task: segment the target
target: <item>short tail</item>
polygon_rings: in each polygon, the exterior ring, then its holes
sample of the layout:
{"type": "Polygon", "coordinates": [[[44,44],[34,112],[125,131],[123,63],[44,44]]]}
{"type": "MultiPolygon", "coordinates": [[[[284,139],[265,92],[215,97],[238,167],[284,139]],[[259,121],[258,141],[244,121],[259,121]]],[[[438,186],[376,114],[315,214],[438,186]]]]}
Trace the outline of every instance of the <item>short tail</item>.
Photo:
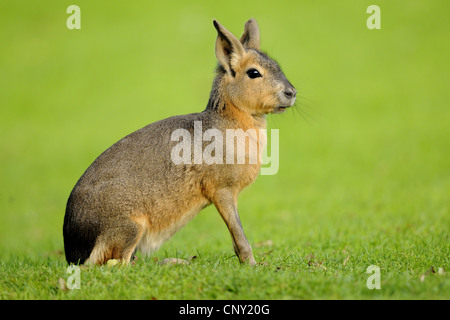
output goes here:
{"type": "Polygon", "coordinates": [[[81,223],[79,216],[72,206],[71,197],[69,197],[65,215],[63,229],[64,247],[66,259],[69,264],[83,264],[89,257],[95,245],[99,231],[98,223],[84,221],[81,223]]]}

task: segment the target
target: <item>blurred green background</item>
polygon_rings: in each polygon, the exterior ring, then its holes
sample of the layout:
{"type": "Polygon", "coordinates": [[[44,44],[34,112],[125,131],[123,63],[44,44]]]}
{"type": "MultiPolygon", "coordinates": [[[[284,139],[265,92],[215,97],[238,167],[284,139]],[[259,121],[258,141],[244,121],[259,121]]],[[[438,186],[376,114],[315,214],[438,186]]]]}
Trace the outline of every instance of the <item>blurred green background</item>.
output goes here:
{"type": "MultiPolygon", "coordinates": [[[[382,241],[397,245],[400,253],[431,240],[435,246],[424,246],[417,255],[439,256],[441,266],[448,266],[450,221],[448,207],[450,184],[449,176],[450,122],[449,58],[450,54],[449,1],[331,1],[163,1],[4,1],[0,6],[0,258],[6,259],[19,256],[36,257],[63,250],[62,225],[66,201],[76,181],[97,156],[116,141],[149,123],[174,115],[203,111],[207,103],[216,65],[214,46],[216,33],[211,20],[217,19],[239,38],[249,17],[257,18],[261,32],[261,48],[278,61],[287,77],[299,91],[298,110],[289,110],[285,114],[268,116],[268,127],[280,129],[280,167],[277,175],[261,177],[241,194],[239,208],[244,228],[251,243],[270,239],[288,252],[293,249],[306,254],[311,247],[326,247],[338,243],[349,252],[355,242],[369,247],[382,241]],[[68,30],[66,9],[71,3],[81,7],[81,30],[68,30]],[[381,9],[381,30],[368,30],[366,7],[376,3],[381,9]]],[[[171,240],[164,248],[202,248],[205,242],[214,244],[212,251],[219,249],[232,253],[228,231],[214,208],[208,208],[171,240]]]]}

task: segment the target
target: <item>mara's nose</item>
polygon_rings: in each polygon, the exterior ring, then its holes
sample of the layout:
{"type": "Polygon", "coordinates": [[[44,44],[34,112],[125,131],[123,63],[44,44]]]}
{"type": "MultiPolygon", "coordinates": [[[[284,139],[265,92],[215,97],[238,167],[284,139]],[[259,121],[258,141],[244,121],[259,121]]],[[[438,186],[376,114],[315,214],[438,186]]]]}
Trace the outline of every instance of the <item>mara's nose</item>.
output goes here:
{"type": "Polygon", "coordinates": [[[296,95],[297,91],[293,88],[289,88],[284,91],[285,96],[289,99],[294,98],[296,95]]]}

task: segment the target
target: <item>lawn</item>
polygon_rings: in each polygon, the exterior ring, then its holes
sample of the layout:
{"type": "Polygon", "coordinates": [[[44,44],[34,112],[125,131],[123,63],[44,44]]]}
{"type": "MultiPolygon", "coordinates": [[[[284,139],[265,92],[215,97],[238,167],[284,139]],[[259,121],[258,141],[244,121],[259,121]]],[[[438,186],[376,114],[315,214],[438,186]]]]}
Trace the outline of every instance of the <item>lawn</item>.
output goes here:
{"type": "Polygon", "coordinates": [[[447,17],[450,7],[449,1],[326,1],[252,1],[155,3],[144,1],[121,3],[82,0],[21,3],[13,0],[0,3],[0,299],[450,299],[450,218],[449,207],[450,183],[450,61],[450,31],[447,17]],[[239,38],[249,17],[256,18],[261,29],[261,48],[277,60],[299,93],[297,107],[283,114],[267,116],[269,129],[280,129],[280,165],[277,175],[260,176],[239,198],[239,213],[258,266],[241,265],[234,254],[228,230],[214,207],[208,207],[149,258],[139,255],[132,265],[81,268],[79,291],[67,289],[64,284],[69,276],[63,250],[62,225],[67,198],[78,178],[100,153],[124,136],[152,122],[174,115],[201,111],[206,107],[215,67],[214,47],[216,32],[211,21],[216,18],[239,38]],[[368,30],[366,8],[373,3],[381,8],[381,30],[368,30]],[[81,9],[81,30],[67,30],[67,6],[77,4],[81,9]],[[379,266],[380,289],[368,289],[368,266],[379,266]],[[158,263],[171,256],[191,261],[189,265],[165,266],[158,263]]]}

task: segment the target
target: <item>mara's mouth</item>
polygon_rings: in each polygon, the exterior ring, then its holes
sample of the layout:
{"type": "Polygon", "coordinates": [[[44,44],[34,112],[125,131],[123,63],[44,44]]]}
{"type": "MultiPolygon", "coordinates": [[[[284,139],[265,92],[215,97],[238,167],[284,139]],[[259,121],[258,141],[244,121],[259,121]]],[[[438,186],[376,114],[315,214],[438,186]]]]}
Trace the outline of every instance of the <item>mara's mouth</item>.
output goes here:
{"type": "Polygon", "coordinates": [[[285,110],[291,106],[276,106],[272,112],[272,113],[276,114],[281,113],[285,113],[283,112],[287,111],[285,110]]]}

